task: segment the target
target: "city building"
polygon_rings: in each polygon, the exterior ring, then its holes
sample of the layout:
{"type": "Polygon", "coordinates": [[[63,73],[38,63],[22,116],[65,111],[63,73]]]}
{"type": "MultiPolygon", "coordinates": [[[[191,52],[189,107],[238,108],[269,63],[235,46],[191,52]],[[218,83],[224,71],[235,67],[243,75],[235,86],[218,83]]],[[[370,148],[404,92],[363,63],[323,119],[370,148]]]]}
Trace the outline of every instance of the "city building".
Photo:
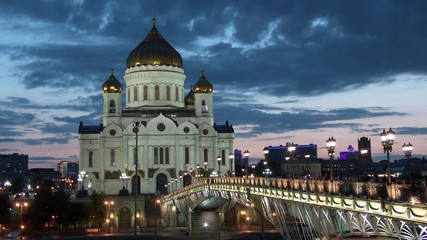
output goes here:
{"type": "Polygon", "coordinates": [[[32,168],[27,171],[25,175],[26,181],[26,183],[30,185],[31,188],[36,189],[42,187],[52,187],[57,188],[61,183],[61,179],[62,177],[60,172],[52,168],[32,168]]]}
{"type": "Polygon", "coordinates": [[[291,143],[286,143],[286,145],[272,146],[265,147],[268,151],[265,157],[268,162],[268,166],[273,169],[280,169],[280,171],[272,171],[272,176],[278,177],[281,176],[286,176],[290,174],[292,168],[297,166],[291,166],[292,163],[301,162],[301,173],[305,171],[303,169],[307,170],[307,163],[309,164],[308,168],[311,169],[317,173],[317,169],[322,170],[317,159],[317,144],[312,144],[302,145],[291,143]],[[291,145],[295,147],[294,151],[289,151],[291,145]]]}
{"type": "Polygon", "coordinates": [[[6,181],[10,181],[14,178],[18,177],[22,177],[28,170],[28,155],[22,154],[14,153],[12,154],[0,154],[0,182],[6,181]]]}
{"type": "Polygon", "coordinates": [[[234,170],[228,158],[234,149],[234,129],[228,122],[221,124],[215,123],[213,98],[214,88],[203,71],[195,84],[185,95],[184,84],[186,77],[181,56],[160,34],[153,19],[153,25],[145,39],[130,52],[126,59],[125,87],[112,72],[102,87],[103,95],[103,121],[99,125],[89,126],[80,121],[79,128],[80,162],[79,168],[82,187],[108,194],[117,194],[123,187],[122,175],[130,178],[132,193],[165,193],[169,182],[184,175],[183,185],[189,184],[193,175],[187,173],[199,166],[200,171],[219,171],[227,175],[234,170]],[[125,103],[122,109],[122,95],[123,91],[125,103]]]}
{"type": "Polygon", "coordinates": [[[66,189],[74,189],[78,179],[79,171],[79,162],[62,161],[57,164],[57,171],[61,172],[62,180],[61,178],[62,183],[59,187],[66,189]]]}

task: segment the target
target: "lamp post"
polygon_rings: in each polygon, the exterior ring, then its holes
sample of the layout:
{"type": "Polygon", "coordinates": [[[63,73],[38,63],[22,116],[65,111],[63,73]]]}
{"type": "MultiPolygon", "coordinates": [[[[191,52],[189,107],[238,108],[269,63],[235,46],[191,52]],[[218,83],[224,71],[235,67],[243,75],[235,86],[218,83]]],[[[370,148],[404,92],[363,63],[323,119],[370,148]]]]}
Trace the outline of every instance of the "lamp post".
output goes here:
{"type": "Polygon", "coordinates": [[[291,163],[292,171],[291,169],[292,178],[294,178],[294,163],[293,154],[296,149],[296,146],[292,141],[291,146],[290,144],[287,148],[289,152],[290,156],[290,159],[289,159],[291,163]]]}
{"type": "Polygon", "coordinates": [[[221,156],[219,156],[217,157],[218,167],[218,176],[221,177],[220,170],[221,167],[220,167],[222,159],[221,156]]]}
{"type": "Polygon", "coordinates": [[[155,220],[154,224],[155,222],[154,227],[154,235],[157,235],[157,212],[156,208],[157,210],[157,205],[161,205],[160,204],[161,201],[158,199],[156,199],[155,202],[154,211],[155,219],[153,220],[155,220]]]}
{"type": "Polygon", "coordinates": [[[107,207],[107,214],[106,218],[107,228],[107,232],[110,233],[110,208],[113,204],[114,206],[114,201],[110,200],[105,201],[104,203],[107,207]]]}
{"type": "Polygon", "coordinates": [[[333,179],[333,163],[335,152],[336,140],[332,137],[331,137],[326,140],[327,150],[329,158],[330,177],[331,182],[333,179]]]}
{"type": "Polygon", "coordinates": [[[255,164],[251,164],[251,170],[252,168],[251,172],[251,176],[254,177],[255,177],[255,171],[256,165],[255,164]]]}
{"type": "Polygon", "coordinates": [[[267,167],[268,163],[268,159],[269,149],[266,147],[264,147],[263,152],[264,156],[264,160],[263,165],[264,163],[264,168],[267,167]]]}
{"type": "Polygon", "coordinates": [[[248,175],[248,170],[249,160],[250,152],[247,150],[245,150],[243,154],[243,155],[246,160],[245,169],[246,169],[245,172],[247,178],[248,175]]]}
{"type": "Polygon", "coordinates": [[[392,152],[392,147],[394,140],[395,136],[395,132],[393,131],[391,127],[390,128],[386,133],[385,129],[380,133],[380,137],[381,139],[384,152],[385,153],[387,153],[387,159],[388,163],[387,170],[388,180],[387,180],[390,185],[391,183],[391,169],[390,156],[390,152],[392,152]]]}
{"type": "Polygon", "coordinates": [[[229,170],[230,168],[230,173],[232,173],[234,168],[233,166],[234,158],[234,154],[231,154],[230,152],[229,156],[230,166],[229,170]]]}
{"type": "Polygon", "coordinates": [[[272,173],[270,169],[268,168],[264,170],[263,173],[266,177],[267,181],[269,176],[269,175],[273,174],[272,173]]]}
{"type": "Polygon", "coordinates": [[[204,173],[205,177],[209,176],[207,174],[207,167],[208,163],[205,159],[204,164],[204,173]]]}
{"type": "Polygon", "coordinates": [[[21,230],[20,235],[20,239],[22,240],[23,238],[24,227],[23,222],[23,209],[24,207],[28,207],[28,203],[26,202],[17,202],[15,205],[20,208],[20,221],[21,223],[20,228],[21,230]]]}
{"type": "Polygon", "coordinates": [[[414,185],[412,177],[412,173],[410,170],[410,160],[412,153],[413,149],[413,145],[409,142],[408,144],[404,143],[402,146],[405,157],[407,160],[408,173],[409,181],[411,185],[412,202],[414,203],[415,202],[415,198],[414,193],[415,193],[414,189],[414,185]]]}
{"type": "Polygon", "coordinates": [[[123,183],[123,189],[125,189],[125,180],[126,182],[126,190],[127,188],[127,180],[129,177],[124,171],[122,174],[121,172],[120,179],[122,179],[123,183]]]}
{"type": "Polygon", "coordinates": [[[136,238],[137,234],[137,210],[138,194],[139,190],[138,173],[138,136],[139,128],[141,127],[142,123],[138,121],[135,121],[133,124],[133,131],[135,134],[135,140],[136,140],[134,161],[135,166],[134,187],[136,189],[133,189],[135,195],[134,198],[135,215],[134,220],[134,235],[136,238]]]}
{"type": "Polygon", "coordinates": [[[306,163],[306,175],[310,174],[309,167],[309,160],[311,156],[308,154],[305,155],[306,163]]]}
{"type": "Polygon", "coordinates": [[[79,175],[78,181],[82,182],[81,183],[81,188],[83,191],[84,187],[84,181],[87,176],[88,176],[86,172],[85,171],[81,171],[79,175]]]}

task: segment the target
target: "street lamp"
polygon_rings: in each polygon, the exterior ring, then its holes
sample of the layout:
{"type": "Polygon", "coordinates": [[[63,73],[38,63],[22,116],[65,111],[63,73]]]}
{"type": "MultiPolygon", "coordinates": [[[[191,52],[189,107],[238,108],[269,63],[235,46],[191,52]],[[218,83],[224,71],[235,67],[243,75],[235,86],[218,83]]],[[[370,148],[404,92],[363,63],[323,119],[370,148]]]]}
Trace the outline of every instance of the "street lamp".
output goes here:
{"type": "Polygon", "coordinates": [[[82,182],[81,183],[81,188],[83,191],[84,187],[84,181],[87,176],[88,176],[86,172],[85,171],[81,171],[79,175],[78,181],[82,182]]]}
{"type": "Polygon", "coordinates": [[[330,178],[331,182],[333,179],[333,163],[335,152],[336,140],[332,137],[331,137],[326,140],[327,149],[329,158],[330,178]]]}
{"type": "Polygon", "coordinates": [[[267,180],[269,176],[269,175],[273,174],[272,173],[270,169],[268,168],[264,170],[263,173],[266,177],[267,180]]]}
{"type": "Polygon", "coordinates": [[[110,217],[111,219],[110,212],[110,208],[113,204],[114,206],[114,201],[110,200],[105,201],[104,203],[107,207],[106,221],[107,225],[108,233],[110,233],[110,217]]]}
{"type": "Polygon", "coordinates": [[[264,147],[263,152],[264,156],[264,160],[263,164],[266,165],[268,164],[268,159],[269,149],[266,147],[264,147]]]}
{"type": "Polygon", "coordinates": [[[410,166],[409,164],[413,149],[413,145],[409,142],[408,144],[404,143],[402,146],[404,154],[407,160],[408,173],[409,181],[411,185],[412,202],[414,203],[415,202],[414,189],[414,185],[411,172],[410,170],[410,166]]]}
{"type": "Polygon", "coordinates": [[[7,193],[8,191],[10,186],[12,186],[12,185],[7,179],[6,182],[5,181],[4,186],[6,190],[7,193]]]}
{"type": "Polygon", "coordinates": [[[310,173],[309,168],[309,160],[311,156],[308,154],[305,155],[306,163],[306,175],[308,175],[310,173]]]}
{"type": "Polygon", "coordinates": [[[251,173],[252,177],[255,177],[255,171],[256,165],[255,164],[251,164],[252,171],[251,169],[252,175],[251,173]]]}
{"type": "Polygon", "coordinates": [[[127,188],[127,180],[129,177],[124,171],[122,174],[121,172],[120,179],[124,180],[123,181],[123,189],[125,189],[125,180],[126,182],[126,190],[127,188]]]}
{"type": "Polygon", "coordinates": [[[208,163],[205,159],[204,164],[204,171],[205,177],[209,176],[207,174],[207,167],[208,163]]]}
{"type": "Polygon", "coordinates": [[[157,235],[157,212],[156,208],[157,210],[157,206],[158,204],[159,206],[161,201],[158,199],[155,200],[154,212],[155,218],[154,235],[157,235]]]}
{"type": "Polygon", "coordinates": [[[294,163],[293,154],[296,149],[296,146],[292,141],[291,146],[290,144],[287,148],[289,152],[290,156],[291,165],[292,169],[291,171],[292,175],[292,178],[294,178],[294,163]]]}
{"type": "Polygon", "coordinates": [[[247,177],[248,175],[248,170],[249,160],[250,152],[247,150],[245,150],[243,154],[243,155],[246,160],[245,169],[246,169],[245,173],[247,177]]]}
{"type": "Polygon", "coordinates": [[[137,234],[137,215],[136,217],[137,210],[138,194],[139,190],[138,171],[138,135],[139,129],[142,125],[142,123],[138,121],[135,121],[132,126],[133,126],[133,132],[135,133],[136,141],[134,159],[135,169],[134,184],[133,188],[135,188],[136,189],[132,189],[135,195],[134,198],[135,215],[134,220],[134,235],[136,238],[137,234]]]}
{"type": "Polygon", "coordinates": [[[23,238],[24,227],[23,222],[23,209],[24,207],[28,207],[28,203],[26,202],[17,202],[15,205],[20,208],[20,223],[21,221],[20,229],[21,227],[20,239],[22,240],[23,238]]]}
{"type": "Polygon", "coordinates": [[[388,179],[388,183],[391,184],[391,169],[390,156],[390,152],[392,152],[392,147],[394,140],[395,136],[395,132],[393,131],[391,127],[390,128],[386,133],[385,129],[380,133],[380,137],[381,139],[384,152],[385,153],[387,153],[387,157],[388,165],[387,169],[388,179]]]}
{"type": "Polygon", "coordinates": [[[221,177],[220,171],[220,167],[221,161],[222,160],[221,156],[219,156],[217,157],[218,167],[218,176],[221,177]]]}
{"type": "Polygon", "coordinates": [[[229,154],[230,168],[230,172],[233,172],[234,166],[233,168],[234,154],[229,153],[231,154],[229,154]]]}

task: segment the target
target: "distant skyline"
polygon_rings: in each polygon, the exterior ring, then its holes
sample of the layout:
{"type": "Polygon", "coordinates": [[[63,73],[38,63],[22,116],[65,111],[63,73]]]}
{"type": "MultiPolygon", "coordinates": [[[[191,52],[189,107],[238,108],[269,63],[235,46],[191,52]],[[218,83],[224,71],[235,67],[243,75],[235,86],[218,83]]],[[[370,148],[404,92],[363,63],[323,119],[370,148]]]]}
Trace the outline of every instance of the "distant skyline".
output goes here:
{"type": "Polygon", "coordinates": [[[357,138],[365,137],[371,138],[372,154],[375,160],[387,159],[382,149],[379,133],[390,126],[397,132],[391,160],[404,158],[401,145],[410,142],[414,145],[413,157],[427,156],[427,102],[424,97],[427,86],[427,1],[292,1],[274,0],[266,2],[253,0],[183,1],[154,0],[102,1],[43,1],[7,0],[0,2],[0,70],[2,86],[0,90],[0,154],[18,153],[29,155],[30,167],[55,167],[60,160],[79,161],[78,132],[79,121],[92,125],[102,124],[102,99],[101,86],[112,70],[123,86],[126,57],[145,37],[151,28],[153,17],[157,19],[156,26],[164,38],[182,55],[186,77],[185,95],[200,76],[202,69],[214,88],[214,105],[215,123],[222,124],[227,120],[235,129],[235,149],[250,150],[252,160],[263,158],[262,149],[266,146],[285,145],[287,141],[299,144],[317,144],[319,158],[327,158],[326,139],[332,136],[337,140],[337,155],[351,145],[357,150],[357,138]]]}

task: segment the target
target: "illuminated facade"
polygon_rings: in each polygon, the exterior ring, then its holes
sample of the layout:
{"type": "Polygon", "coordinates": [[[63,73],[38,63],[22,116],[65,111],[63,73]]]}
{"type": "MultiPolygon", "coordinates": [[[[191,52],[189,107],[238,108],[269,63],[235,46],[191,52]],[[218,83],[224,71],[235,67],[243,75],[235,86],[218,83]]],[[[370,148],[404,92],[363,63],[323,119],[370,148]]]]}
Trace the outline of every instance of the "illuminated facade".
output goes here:
{"type": "Polygon", "coordinates": [[[234,170],[227,158],[233,152],[234,132],[232,125],[227,122],[223,124],[214,124],[213,86],[203,72],[194,86],[185,95],[184,84],[186,77],[181,56],[161,35],[153,22],[153,27],[146,37],[129,55],[126,62],[125,81],[125,89],[113,73],[103,84],[103,122],[96,126],[88,126],[81,122],[79,128],[80,160],[80,172],[84,172],[81,182],[85,189],[91,189],[108,194],[116,194],[129,183],[129,192],[149,193],[166,192],[169,181],[185,176],[177,185],[183,186],[190,183],[196,168],[203,172],[205,161],[207,171],[218,170],[217,156],[223,158],[220,162],[221,173],[230,174],[230,169],[234,170]],[[134,121],[142,122],[137,134],[133,126],[134,121]],[[122,109],[122,94],[124,90],[125,108],[122,109]],[[137,168],[135,173],[135,160],[137,160],[137,168]]]}

